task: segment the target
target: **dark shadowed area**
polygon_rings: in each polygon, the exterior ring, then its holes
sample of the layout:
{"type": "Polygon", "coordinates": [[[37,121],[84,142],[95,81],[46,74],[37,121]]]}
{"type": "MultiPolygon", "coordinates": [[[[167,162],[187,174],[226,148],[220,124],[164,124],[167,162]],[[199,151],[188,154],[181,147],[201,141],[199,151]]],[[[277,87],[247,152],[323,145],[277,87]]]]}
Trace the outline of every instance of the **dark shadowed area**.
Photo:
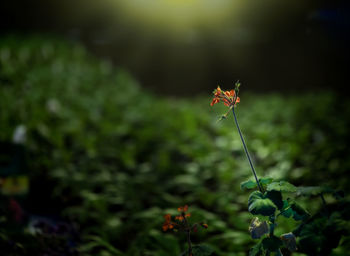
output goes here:
{"type": "Polygon", "coordinates": [[[83,43],[96,55],[128,69],[144,86],[154,91],[171,95],[186,95],[210,90],[213,84],[231,85],[232,81],[241,80],[248,84],[250,90],[263,92],[267,91],[292,92],[331,88],[343,92],[347,85],[347,63],[349,56],[350,7],[348,1],[302,1],[284,1],[270,0],[262,2],[237,0],[233,1],[221,0],[216,1],[182,0],[123,1],[113,0],[93,1],[89,0],[69,1],[47,1],[35,0],[23,2],[15,0],[2,2],[0,19],[3,33],[17,31],[21,33],[55,33],[83,43]]]}

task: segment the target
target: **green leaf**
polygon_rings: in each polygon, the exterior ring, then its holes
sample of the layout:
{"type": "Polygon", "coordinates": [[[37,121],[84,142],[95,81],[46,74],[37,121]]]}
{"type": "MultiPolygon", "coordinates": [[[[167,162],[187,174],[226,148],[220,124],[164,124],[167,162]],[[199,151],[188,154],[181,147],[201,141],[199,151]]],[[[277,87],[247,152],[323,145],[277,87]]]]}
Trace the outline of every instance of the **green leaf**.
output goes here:
{"type": "Polygon", "coordinates": [[[272,191],[267,191],[266,193],[266,197],[270,199],[271,199],[272,202],[276,205],[279,210],[282,209],[283,205],[282,195],[280,191],[274,190],[270,190],[272,191]]]}
{"type": "Polygon", "coordinates": [[[108,251],[109,255],[118,256],[118,255],[122,255],[122,252],[115,248],[115,247],[105,240],[97,236],[90,235],[85,237],[91,241],[87,243],[80,247],[80,250],[83,252],[87,252],[91,251],[96,247],[100,247],[108,251]]]}
{"type": "Polygon", "coordinates": [[[334,190],[330,188],[326,187],[314,186],[309,186],[307,187],[298,187],[296,192],[297,196],[316,196],[321,194],[322,193],[330,193],[334,192],[334,190]]]}
{"type": "Polygon", "coordinates": [[[310,214],[303,208],[298,204],[294,202],[294,203],[291,204],[291,208],[293,211],[293,219],[297,221],[304,220],[305,220],[310,217],[310,214]]]}
{"type": "Polygon", "coordinates": [[[255,191],[249,196],[248,203],[248,209],[252,214],[257,215],[269,216],[275,213],[276,207],[274,203],[268,198],[259,191],[255,191]]]}
{"type": "Polygon", "coordinates": [[[261,242],[259,242],[259,243],[252,247],[249,252],[249,256],[264,256],[266,255],[266,251],[265,251],[261,242]]]}
{"type": "Polygon", "coordinates": [[[322,192],[322,188],[317,186],[310,186],[308,187],[298,187],[297,190],[297,196],[314,196],[318,195],[322,192]]]}
{"type": "MultiPolygon", "coordinates": [[[[242,190],[248,189],[252,189],[257,187],[257,183],[255,181],[251,180],[247,180],[247,181],[242,182],[240,186],[242,190]]],[[[271,178],[260,178],[259,181],[260,185],[264,187],[265,187],[273,181],[273,179],[271,178]]]]}
{"type": "Polygon", "coordinates": [[[267,187],[267,191],[278,190],[276,191],[287,192],[296,192],[297,190],[297,188],[292,184],[288,182],[284,181],[280,181],[278,182],[274,182],[270,183],[267,187]]]}
{"type": "Polygon", "coordinates": [[[243,190],[248,189],[252,189],[256,187],[257,187],[257,186],[256,182],[249,180],[248,181],[242,182],[240,185],[241,189],[243,190]]]}
{"type": "Polygon", "coordinates": [[[281,240],[277,237],[275,236],[271,236],[273,237],[264,238],[262,241],[263,248],[266,250],[269,250],[271,252],[277,251],[283,244],[281,240]]]}
{"type": "Polygon", "coordinates": [[[298,245],[299,245],[298,251],[305,253],[308,255],[320,255],[320,252],[322,245],[328,245],[331,237],[329,237],[329,232],[330,231],[326,232],[327,221],[327,217],[322,217],[311,220],[311,222],[301,224],[293,233],[299,237],[298,245]]]}
{"type": "MultiPolygon", "coordinates": [[[[306,222],[302,223],[297,229],[297,234],[293,231],[294,234],[299,236],[299,246],[298,251],[302,252],[308,255],[333,255],[331,252],[333,249],[338,247],[340,242],[342,238],[348,236],[349,225],[348,222],[348,210],[344,210],[343,215],[338,211],[336,211],[327,216],[323,213],[314,215],[312,219],[310,219],[306,222]]],[[[345,207],[347,206],[342,204],[341,207],[345,207]]],[[[332,209],[328,208],[329,212],[332,209]]],[[[348,253],[343,255],[348,255],[348,253]]]]}
{"type": "Polygon", "coordinates": [[[293,211],[288,202],[288,200],[283,200],[283,206],[281,210],[281,215],[282,215],[287,218],[289,218],[293,215],[293,211]]]}
{"type": "Polygon", "coordinates": [[[281,250],[278,250],[275,252],[275,256],[283,256],[283,253],[282,255],[281,250]]]}
{"type": "Polygon", "coordinates": [[[290,218],[293,214],[293,210],[290,208],[286,209],[288,210],[283,211],[281,215],[287,218],[290,218]]]}
{"type": "MultiPolygon", "coordinates": [[[[199,244],[201,245],[196,245],[192,247],[192,255],[195,256],[209,256],[214,252],[213,248],[209,246],[204,244],[199,244]]],[[[186,250],[180,255],[183,256],[188,256],[188,250],[186,250]]]]}
{"type": "Polygon", "coordinates": [[[261,178],[259,179],[259,183],[264,186],[268,185],[268,184],[272,183],[273,179],[274,178],[264,177],[266,178],[261,178]]]}

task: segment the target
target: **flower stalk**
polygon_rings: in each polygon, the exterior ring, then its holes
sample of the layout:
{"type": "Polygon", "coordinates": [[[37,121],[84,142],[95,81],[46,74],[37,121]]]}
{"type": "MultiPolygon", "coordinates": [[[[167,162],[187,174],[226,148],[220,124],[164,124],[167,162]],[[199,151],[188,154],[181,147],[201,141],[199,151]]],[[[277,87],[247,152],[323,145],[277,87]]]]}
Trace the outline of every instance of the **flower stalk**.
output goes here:
{"type": "Polygon", "coordinates": [[[263,190],[261,186],[257,177],[257,175],[253,164],[248,150],[243,136],[241,131],[240,128],[235,112],[234,108],[233,106],[232,111],[234,118],[235,123],[239,134],[242,142],[245,153],[251,168],[253,174],[256,181],[258,187],[261,193],[263,193],[263,190]]]}
{"type": "Polygon", "coordinates": [[[198,231],[197,227],[201,227],[207,230],[208,226],[206,223],[202,222],[196,223],[192,225],[188,219],[191,215],[188,211],[188,205],[184,205],[186,206],[181,206],[177,209],[180,214],[181,215],[175,216],[175,221],[177,222],[172,222],[171,217],[171,215],[169,214],[164,215],[165,223],[164,221],[163,227],[163,231],[174,229],[174,231],[178,231],[185,232],[186,234],[187,241],[188,245],[188,249],[186,249],[185,253],[181,254],[184,255],[193,256],[193,248],[195,248],[199,246],[199,245],[192,246],[191,235],[191,231],[196,232],[198,231]]]}
{"type": "Polygon", "coordinates": [[[186,212],[182,212],[181,214],[184,219],[185,224],[186,228],[187,237],[188,249],[188,255],[191,256],[192,256],[192,244],[190,236],[191,230],[191,229],[186,218],[185,213],[186,212]]]}
{"type": "Polygon", "coordinates": [[[240,99],[238,96],[239,91],[240,83],[238,80],[235,85],[235,89],[233,90],[228,91],[224,91],[218,86],[216,90],[213,91],[214,97],[210,105],[212,106],[220,102],[221,101],[223,102],[225,106],[229,107],[229,111],[220,117],[219,121],[226,118],[230,110],[232,109],[232,111],[237,129],[241,139],[245,153],[249,163],[258,187],[261,193],[263,193],[264,192],[257,177],[257,175],[252,161],[248,150],[243,136],[241,131],[239,125],[234,109],[239,101],[240,103],[240,99]]]}

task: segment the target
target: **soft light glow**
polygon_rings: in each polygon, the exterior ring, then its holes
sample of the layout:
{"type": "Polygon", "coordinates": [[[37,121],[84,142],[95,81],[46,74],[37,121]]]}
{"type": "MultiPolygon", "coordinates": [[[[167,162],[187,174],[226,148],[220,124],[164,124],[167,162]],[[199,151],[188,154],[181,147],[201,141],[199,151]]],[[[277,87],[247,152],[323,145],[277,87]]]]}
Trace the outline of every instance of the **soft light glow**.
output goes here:
{"type": "Polygon", "coordinates": [[[119,1],[115,2],[121,14],[127,16],[136,22],[145,26],[151,26],[155,28],[160,28],[166,31],[175,33],[180,32],[189,31],[195,28],[202,27],[206,28],[210,27],[214,27],[225,21],[229,16],[233,14],[232,2],[238,2],[240,1],[228,0],[129,0],[125,1],[119,1]]]}

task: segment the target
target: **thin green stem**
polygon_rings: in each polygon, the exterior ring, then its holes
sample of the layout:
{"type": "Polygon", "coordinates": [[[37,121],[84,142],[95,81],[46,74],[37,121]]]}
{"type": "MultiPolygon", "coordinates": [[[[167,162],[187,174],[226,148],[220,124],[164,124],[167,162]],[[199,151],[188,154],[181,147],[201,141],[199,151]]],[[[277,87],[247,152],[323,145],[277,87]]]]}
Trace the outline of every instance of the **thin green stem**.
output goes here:
{"type": "Polygon", "coordinates": [[[291,206],[288,206],[288,207],[280,211],[276,216],[276,218],[280,216],[282,214],[291,208],[291,206]]]}
{"type": "Polygon", "coordinates": [[[329,212],[327,208],[327,204],[325,199],[323,193],[320,193],[319,195],[322,200],[324,210],[327,215],[328,218],[329,216],[329,212]]]}
{"type": "MultiPolygon", "coordinates": [[[[271,223],[270,222],[270,227],[269,236],[271,237],[275,236],[274,235],[275,224],[277,216],[272,215],[269,219],[271,223]]],[[[276,250],[276,255],[280,255],[284,256],[283,255],[281,251],[279,247],[277,251],[276,250]]],[[[270,251],[268,250],[267,252],[269,253],[266,255],[270,255],[270,251]]]]}
{"type": "Polygon", "coordinates": [[[269,221],[270,219],[271,224],[270,225],[270,229],[269,234],[271,238],[274,234],[275,223],[276,217],[274,216],[270,216],[269,221]]]}
{"type": "Polygon", "coordinates": [[[320,197],[324,206],[328,205],[327,204],[323,195],[323,193],[320,193],[320,197]]]}
{"type": "Polygon", "coordinates": [[[192,244],[190,236],[191,229],[185,216],[185,214],[183,211],[182,214],[181,214],[184,220],[186,227],[187,238],[188,246],[188,255],[191,256],[192,256],[192,244]]]}
{"type": "Polygon", "coordinates": [[[253,164],[249,153],[244,139],[241,131],[239,125],[234,109],[234,107],[232,107],[232,110],[236,126],[242,142],[246,156],[248,160],[253,174],[255,178],[257,184],[260,191],[261,192],[263,193],[263,191],[262,187],[261,187],[253,164]]]}

